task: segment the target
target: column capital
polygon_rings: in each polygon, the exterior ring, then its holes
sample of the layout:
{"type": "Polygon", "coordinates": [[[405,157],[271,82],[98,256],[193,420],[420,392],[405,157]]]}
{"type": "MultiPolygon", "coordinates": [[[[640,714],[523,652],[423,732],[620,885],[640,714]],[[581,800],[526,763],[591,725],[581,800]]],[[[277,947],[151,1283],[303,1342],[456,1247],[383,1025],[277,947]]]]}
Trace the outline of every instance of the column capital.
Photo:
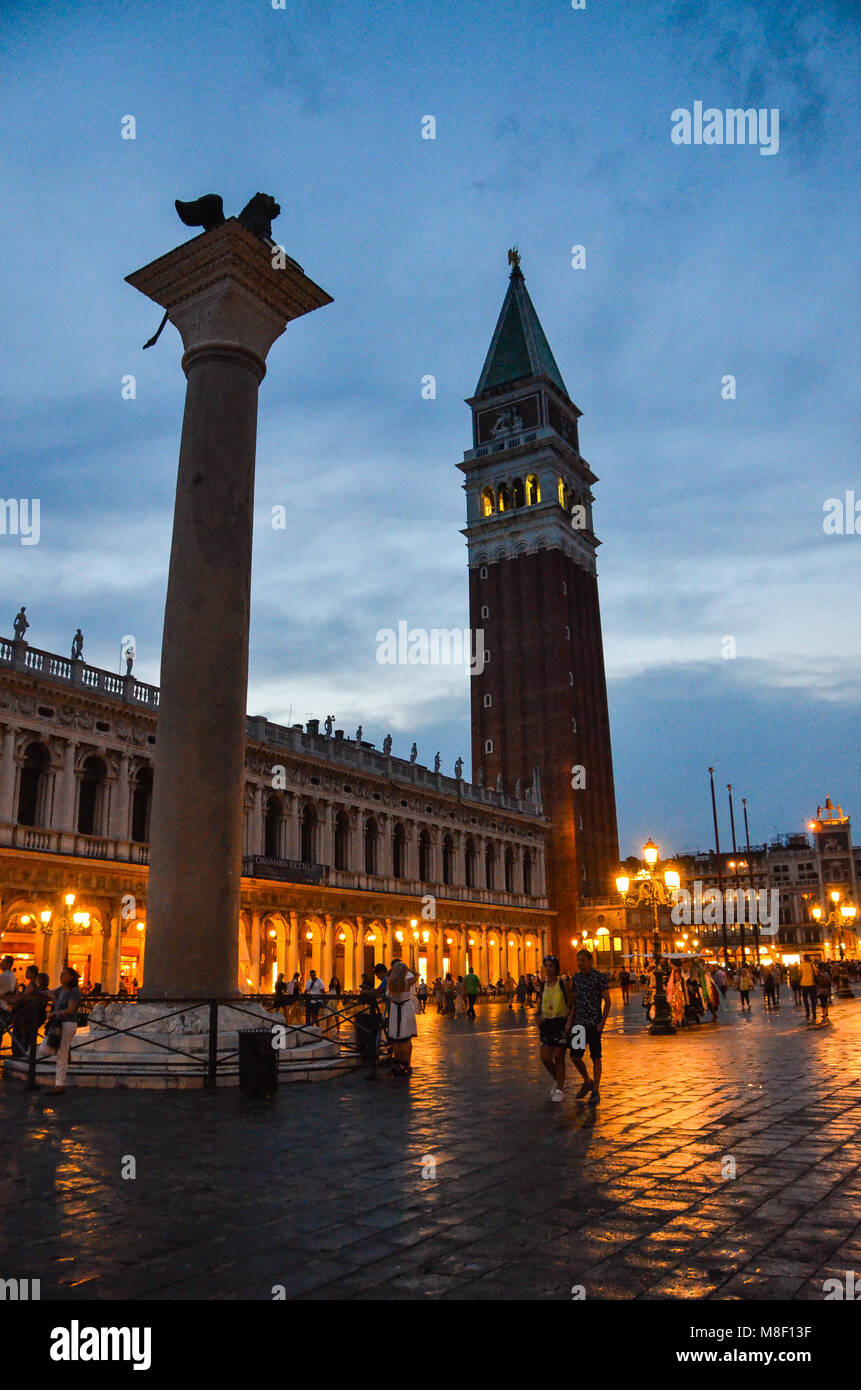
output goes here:
{"type": "Polygon", "coordinates": [[[168,311],[169,320],[179,329],[185,351],[183,366],[186,372],[200,354],[248,358],[246,364],[263,376],[266,354],[290,321],[331,302],[331,297],[310,279],[296,263],[230,217],[221,227],[202,233],[126,277],[128,283],[168,311]]]}

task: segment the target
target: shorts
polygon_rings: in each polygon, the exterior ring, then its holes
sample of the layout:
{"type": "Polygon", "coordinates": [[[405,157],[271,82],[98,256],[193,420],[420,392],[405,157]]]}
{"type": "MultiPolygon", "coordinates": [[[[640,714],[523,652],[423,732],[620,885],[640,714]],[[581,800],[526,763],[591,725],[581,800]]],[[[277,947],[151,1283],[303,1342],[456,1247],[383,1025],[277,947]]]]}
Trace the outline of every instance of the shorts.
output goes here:
{"type": "Polygon", "coordinates": [[[565,1029],[567,1020],[563,1017],[557,1018],[541,1019],[539,1027],[541,1045],[545,1047],[552,1047],[562,1049],[566,1046],[565,1029]]]}
{"type": "MultiPolygon", "coordinates": [[[[602,1032],[597,1026],[587,1027],[585,1029],[585,1042],[593,1062],[602,1056],[602,1032]]],[[[585,1047],[579,1049],[572,1046],[571,1051],[572,1057],[580,1058],[584,1055],[585,1047]]],[[[574,1033],[575,1038],[577,1025],[575,1024],[574,1033]]]]}

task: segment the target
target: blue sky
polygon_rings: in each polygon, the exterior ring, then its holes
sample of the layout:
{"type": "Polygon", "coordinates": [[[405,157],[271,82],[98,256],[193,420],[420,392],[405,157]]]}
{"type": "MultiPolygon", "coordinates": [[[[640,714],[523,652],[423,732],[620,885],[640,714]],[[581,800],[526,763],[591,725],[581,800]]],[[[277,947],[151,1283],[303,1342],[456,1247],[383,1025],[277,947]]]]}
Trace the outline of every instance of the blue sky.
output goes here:
{"type": "Polygon", "coordinates": [[[861,819],[861,635],[857,618],[861,536],[823,534],[823,503],[861,485],[858,463],[858,3],[588,2],[581,12],[564,0],[435,3],[247,0],[58,6],[7,0],[4,11],[2,288],[7,312],[0,366],[4,435],[3,495],[41,499],[40,544],[0,536],[3,632],[26,601],[34,646],[65,651],[80,624],[89,661],[117,669],[121,636],[135,634],[140,676],[156,682],[184,383],[175,329],[143,355],[160,313],[122,278],[187,237],[172,202],[217,190],[234,213],[260,188],[282,203],[275,235],[335,302],[291,326],[271,352],[260,404],[249,711],[286,721],[333,713],[350,734],[359,722],[377,744],[391,730],[399,753],[417,739],[421,760],[469,758],[468,678],[449,668],[386,668],[375,661],[378,628],[467,626],[463,481],[455,465],[471,442],[468,408],[507,284],[506,248],[518,242],[527,283],[571,395],[583,413],[580,446],[599,480],[595,511],[622,853],[651,835],[668,850],[711,843],[707,764],[749,798],[753,839],[800,827],[828,793],[861,819]],[[780,148],[673,145],[670,112],[694,105],[779,109],[780,148]],[[287,530],[270,527],[275,504],[287,506],[287,530]],[[437,399],[421,399],[421,378],[437,377],[437,399]],[[571,269],[573,244],[586,246],[586,269],[571,269]],[[136,400],[120,398],[125,374],[136,375],[136,400]],[[736,400],[721,399],[724,375],[737,377],[736,400]],[[421,139],[421,118],[436,118],[437,139],[421,139]],[[135,116],[136,140],[121,139],[123,116],[135,116]],[[723,637],[735,637],[736,659],[722,658],[723,637]]]}

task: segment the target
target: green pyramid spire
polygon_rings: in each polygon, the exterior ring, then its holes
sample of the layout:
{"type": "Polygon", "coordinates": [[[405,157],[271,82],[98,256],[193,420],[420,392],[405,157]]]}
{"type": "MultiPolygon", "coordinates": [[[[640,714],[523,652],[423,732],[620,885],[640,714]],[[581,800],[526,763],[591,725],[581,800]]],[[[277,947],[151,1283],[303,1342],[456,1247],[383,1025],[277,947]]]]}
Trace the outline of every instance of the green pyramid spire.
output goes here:
{"type": "Polygon", "coordinates": [[[520,257],[515,247],[508,255],[512,268],[508,289],[475,394],[480,395],[488,390],[502,388],[529,376],[547,375],[567,397],[567,390],[528,292],[520,266],[520,257]]]}

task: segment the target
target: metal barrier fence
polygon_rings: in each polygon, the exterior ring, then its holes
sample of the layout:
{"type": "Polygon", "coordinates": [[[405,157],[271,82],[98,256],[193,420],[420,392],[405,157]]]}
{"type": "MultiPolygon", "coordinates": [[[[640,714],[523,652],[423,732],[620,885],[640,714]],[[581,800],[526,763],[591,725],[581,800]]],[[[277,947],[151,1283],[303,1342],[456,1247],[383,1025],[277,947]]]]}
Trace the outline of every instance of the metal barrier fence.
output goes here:
{"type": "MultiPolygon", "coordinates": [[[[380,1052],[388,1045],[387,1014],[378,995],[369,991],[354,994],[242,995],[235,998],[173,999],[164,1001],[164,1012],[124,1027],[98,1019],[99,1036],[78,1041],[73,1047],[76,1063],[86,1069],[88,1063],[80,1057],[87,1047],[111,1037],[135,1037],[161,1023],[195,1009],[208,1008],[208,1045],[205,1055],[146,1036],[140,1037],[147,1045],[184,1058],[198,1070],[206,1088],[216,1087],[219,1068],[238,1060],[239,1048],[219,1049],[219,1007],[230,1008],[234,1013],[244,1014],[260,1027],[260,1015],[245,1006],[256,1002],[284,1022],[273,1016],[273,1027],[304,1035],[314,1041],[328,1040],[336,1043],[340,1053],[359,1058],[370,1066],[371,1076],[375,1076],[380,1052]],[[353,1024],[353,1037],[341,1036],[342,1024],[353,1024]]],[[[11,1031],[9,1056],[28,1061],[28,1088],[35,1090],[39,1040],[49,1020],[34,1031],[27,1053],[16,1051],[11,1031]]],[[[82,997],[77,1022],[86,1024],[95,1005],[117,1003],[134,1005],[135,1000],[126,995],[99,995],[82,997]]],[[[150,1005],[161,1001],[141,1000],[150,1005]]]]}

